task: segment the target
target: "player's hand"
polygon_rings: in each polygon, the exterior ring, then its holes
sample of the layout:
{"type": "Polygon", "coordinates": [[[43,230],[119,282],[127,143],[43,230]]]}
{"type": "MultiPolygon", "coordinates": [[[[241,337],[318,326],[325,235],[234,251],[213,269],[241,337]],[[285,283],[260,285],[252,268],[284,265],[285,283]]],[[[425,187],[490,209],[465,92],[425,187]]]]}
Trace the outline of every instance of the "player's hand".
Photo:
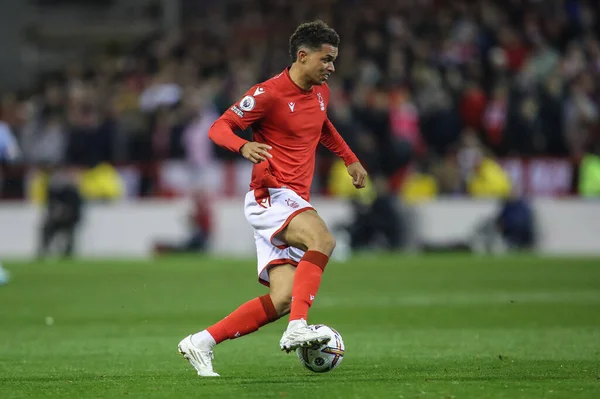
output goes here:
{"type": "Polygon", "coordinates": [[[347,170],[349,174],[352,178],[352,184],[358,189],[364,188],[366,184],[367,172],[359,162],[356,162],[348,165],[347,170]]]}
{"type": "Polygon", "coordinates": [[[255,142],[249,142],[240,147],[240,153],[247,159],[256,164],[264,161],[268,158],[272,158],[272,155],[267,151],[273,148],[266,144],[255,142]]]}

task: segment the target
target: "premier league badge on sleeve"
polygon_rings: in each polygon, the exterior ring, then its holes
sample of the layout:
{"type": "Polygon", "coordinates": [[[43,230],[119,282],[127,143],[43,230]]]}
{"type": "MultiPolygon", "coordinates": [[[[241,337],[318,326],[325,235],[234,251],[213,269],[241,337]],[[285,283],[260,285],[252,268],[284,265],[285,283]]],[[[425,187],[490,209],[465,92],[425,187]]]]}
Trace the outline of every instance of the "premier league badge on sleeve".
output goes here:
{"type": "Polygon", "coordinates": [[[254,97],[248,95],[248,96],[243,97],[239,104],[239,107],[244,111],[251,111],[255,106],[255,101],[254,97]]]}

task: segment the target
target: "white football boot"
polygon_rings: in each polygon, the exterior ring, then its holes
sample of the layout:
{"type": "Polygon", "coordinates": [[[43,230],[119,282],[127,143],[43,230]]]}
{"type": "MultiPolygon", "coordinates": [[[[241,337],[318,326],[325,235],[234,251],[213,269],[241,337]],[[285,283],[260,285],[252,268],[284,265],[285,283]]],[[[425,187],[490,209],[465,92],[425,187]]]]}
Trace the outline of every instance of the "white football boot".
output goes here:
{"type": "Polygon", "coordinates": [[[195,368],[199,376],[208,377],[217,377],[220,375],[213,371],[212,360],[214,357],[212,350],[208,347],[205,349],[198,348],[194,346],[191,340],[191,335],[185,338],[179,343],[178,348],[179,353],[195,368]]]}
{"type": "Polygon", "coordinates": [[[280,341],[280,347],[282,351],[286,351],[288,353],[302,347],[310,347],[326,343],[330,340],[330,336],[325,333],[319,332],[309,327],[304,319],[301,319],[290,322],[280,341]]]}

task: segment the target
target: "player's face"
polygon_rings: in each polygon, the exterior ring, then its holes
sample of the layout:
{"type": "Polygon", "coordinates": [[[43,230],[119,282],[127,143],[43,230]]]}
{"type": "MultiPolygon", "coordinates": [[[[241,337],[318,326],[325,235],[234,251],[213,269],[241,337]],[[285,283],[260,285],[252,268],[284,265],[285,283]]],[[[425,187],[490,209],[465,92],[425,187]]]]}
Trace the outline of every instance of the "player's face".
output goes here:
{"type": "Polygon", "coordinates": [[[335,71],[334,62],[338,54],[338,49],[332,45],[324,44],[319,50],[310,52],[306,54],[306,61],[304,64],[306,76],[310,79],[311,83],[315,85],[321,85],[325,83],[330,75],[335,71]]]}

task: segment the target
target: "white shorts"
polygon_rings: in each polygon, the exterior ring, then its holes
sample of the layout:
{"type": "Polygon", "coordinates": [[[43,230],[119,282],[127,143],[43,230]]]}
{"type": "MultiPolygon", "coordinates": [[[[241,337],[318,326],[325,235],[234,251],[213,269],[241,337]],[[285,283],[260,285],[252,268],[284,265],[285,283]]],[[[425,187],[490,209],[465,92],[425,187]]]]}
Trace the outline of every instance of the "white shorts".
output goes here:
{"type": "Polygon", "coordinates": [[[309,203],[290,189],[282,188],[265,188],[251,191],[246,194],[244,212],[249,223],[253,227],[257,251],[257,265],[259,282],[269,287],[268,268],[275,265],[288,264],[297,265],[304,254],[304,251],[289,246],[276,237],[289,223],[293,217],[302,212],[314,209],[309,203]]]}

